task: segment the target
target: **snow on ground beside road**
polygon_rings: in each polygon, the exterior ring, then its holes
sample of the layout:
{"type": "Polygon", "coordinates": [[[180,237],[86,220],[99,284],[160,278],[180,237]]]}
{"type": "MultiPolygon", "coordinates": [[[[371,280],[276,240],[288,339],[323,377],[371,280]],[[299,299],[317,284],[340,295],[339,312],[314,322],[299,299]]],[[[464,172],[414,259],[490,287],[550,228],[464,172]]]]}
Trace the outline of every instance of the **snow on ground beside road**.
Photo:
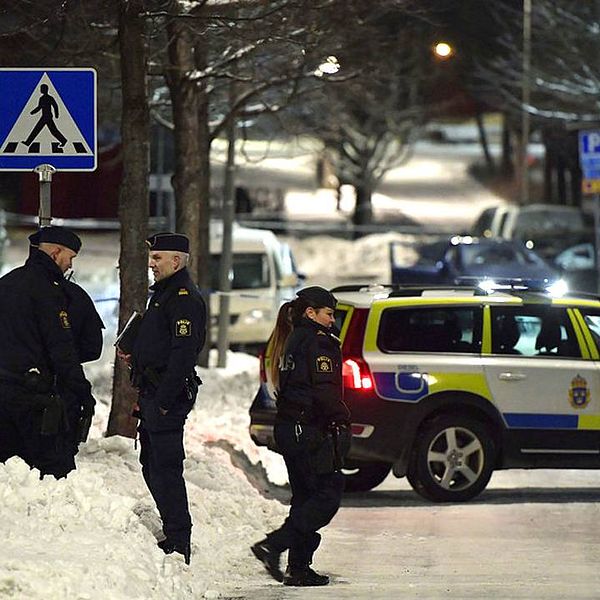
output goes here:
{"type": "Polygon", "coordinates": [[[401,249],[397,259],[409,261],[414,254],[413,247],[415,236],[408,234],[388,233],[368,235],[357,240],[349,240],[328,236],[313,236],[301,239],[293,238],[285,238],[292,249],[300,270],[308,276],[311,284],[330,286],[353,282],[368,283],[389,283],[391,278],[389,242],[400,241],[401,249]]]}
{"type": "Polygon", "coordinates": [[[46,477],[43,481],[19,459],[10,459],[0,470],[0,597],[24,599],[127,599],[219,597],[219,588],[254,580],[266,583],[261,567],[248,551],[250,545],[283,519],[287,508],[279,501],[269,498],[267,476],[259,461],[263,456],[270,465],[270,477],[283,483],[285,479],[282,461],[277,455],[255,447],[248,435],[248,408],[256,388],[258,364],[256,357],[231,353],[227,369],[200,369],[204,384],[186,427],[186,479],[194,527],[192,538],[192,566],[186,567],[179,555],[166,557],[155,545],[160,523],[151,498],[143,481],[133,440],[119,437],[101,438],[107,418],[110,391],[111,363],[105,360],[88,370],[99,401],[91,438],[82,448],[77,458],[78,470],[61,481],[46,477]]]}

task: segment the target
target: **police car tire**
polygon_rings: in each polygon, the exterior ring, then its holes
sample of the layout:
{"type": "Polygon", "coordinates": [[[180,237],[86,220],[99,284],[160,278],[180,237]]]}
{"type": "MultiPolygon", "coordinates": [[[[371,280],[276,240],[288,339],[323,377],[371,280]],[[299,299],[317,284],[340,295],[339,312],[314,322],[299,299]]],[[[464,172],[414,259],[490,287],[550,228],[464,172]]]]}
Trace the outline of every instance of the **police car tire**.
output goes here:
{"type": "Polygon", "coordinates": [[[345,492],[360,492],[369,491],[384,481],[391,469],[391,465],[387,463],[375,462],[364,462],[356,461],[348,464],[343,470],[345,485],[345,492]]]}
{"type": "Polygon", "coordinates": [[[494,456],[494,446],[491,434],[485,425],[472,417],[456,415],[443,415],[428,422],[419,433],[413,452],[407,478],[414,490],[423,497],[434,502],[458,502],[470,500],[479,494],[487,485],[493,472],[494,456]],[[459,456],[455,457],[448,445],[447,434],[456,437],[459,456]],[[430,461],[428,457],[430,450],[446,457],[446,462],[430,461]],[[443,479],[446,469],[450,469],[454,476],[452,485],[443,484],[443,479]],[[460,456],[460,450],[468,446],[476,449],[467,456],[460,456]],[[471,480],[462,474],[461,469],[468,469],[471,480]]]}

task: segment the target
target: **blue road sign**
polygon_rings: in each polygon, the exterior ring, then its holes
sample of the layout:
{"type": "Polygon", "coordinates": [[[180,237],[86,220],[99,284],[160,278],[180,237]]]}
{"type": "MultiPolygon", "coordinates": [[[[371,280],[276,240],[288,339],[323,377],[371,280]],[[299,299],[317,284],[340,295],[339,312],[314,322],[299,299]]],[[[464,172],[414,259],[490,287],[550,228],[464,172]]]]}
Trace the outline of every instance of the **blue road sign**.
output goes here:
{"type": "Polygon", "coordinates": [[[41,164],[49,164],[59,171],[94,171],[97,165],[96,96],[96,71],[91,68],[30,68],[26,69],[2,68],[0,72],[0,171],[31,171],[41,164]]]}
{"type": "Polygon", "coordinates": [[[598,172],[600,169],[600,130],[579,131],[579,158],[581,167],[583,172],[584,178],[593,179],[597,178],[598,172]]]}

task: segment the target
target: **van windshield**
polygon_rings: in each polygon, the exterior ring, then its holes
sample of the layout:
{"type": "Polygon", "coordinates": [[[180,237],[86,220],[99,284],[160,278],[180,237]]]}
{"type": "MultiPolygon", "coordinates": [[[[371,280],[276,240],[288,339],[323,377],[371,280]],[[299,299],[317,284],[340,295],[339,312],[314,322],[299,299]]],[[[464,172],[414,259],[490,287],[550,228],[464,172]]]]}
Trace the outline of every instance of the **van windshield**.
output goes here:
{"type": "MultiPolygon", "coordinates": [[[[265,288],[270,286],[270,281],[267,254],[263,253],[235,253],[233,256],[233,275],[232,290],[265,288]]],[[[219,290],[219,269],[220,255],[212,254],[210,268],[212,289],[219,290]]]]}

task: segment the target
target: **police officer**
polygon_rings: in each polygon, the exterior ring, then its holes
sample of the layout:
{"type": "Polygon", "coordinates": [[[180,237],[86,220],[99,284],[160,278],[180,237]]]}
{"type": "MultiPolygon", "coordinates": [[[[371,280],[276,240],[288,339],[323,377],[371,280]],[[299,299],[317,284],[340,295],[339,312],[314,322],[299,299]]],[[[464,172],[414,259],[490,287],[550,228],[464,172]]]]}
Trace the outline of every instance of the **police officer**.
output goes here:
{"type": "Polygon", "coordinates": [[[19,455],[30,467],[39,469],[41,478],[48,473],[57,478],[65,477],[75,466],[74,461],[65,460],[64,435],[69,426],[66,415],[72,413],[90,420],[95,402],[91,392],[91,386],[84,375],[73,338],[67,299],[63,291],[64,273],[68,270],[81,247],[81,241],[77,235],[66,228],[52,226],[41,228],[36,239],[39,246],[32,249],[24,266],[15,269],[0,279],[0,336],[3,342],[0,346],[0,462],[19,455]],[[57,393],[57,381],[65,393],[61,398],[57,393]]]}
{"type": "Polygon", "coordinates": [[[264,565],[271,576],[289,586],[317,586],[329,584],[329,578],[311,569],[312,557],[319,545],[321,537],[317,531],[329,523],[339,508],[343,489],[343,459],[349,448],[349,412],[342,399],[341,353],[338,339],[332,332],[336,299],[329,291],[316,285],[299,290],[296,299],[281,306],[269,346],[271,353],[271,376],[277,392],[277,412],[275,428],[275,439],[285,461],[292,495],[289,515],[282,526],[251,547],[252,552],[264,565]],[[280,571],[280,554],[289,549],[286,575],[280,571]]]}
{"type": "MultiPolygon", "coordinates": [[[[96,309],[93,301],[84,289],[66,277],[62,277],[59,282],[64,294],[71,327],[71,331],[77,352],[78,359],[81,364],[99,359],[102,353],[104,324],[96,309]]],[[[77,399],[70,397],[70,390],[59,378],[57,382],[57,391],[62,398],[66,399],[68,428],[64,433],[64,460],[75,469],[74,458],[78,451],[79,443],[86,438],[91,419],[82,424],[82,418],[77,399]]],[[[34,256],[40,245],[41,229],[29,236],[30,248],[30,257],[34,256]]]]}
{"type": "Polygon", "coordinates": [[[149,263],[155,282],[151,287],[152,295],[140,325],[131,356],[120,356],[130,362],[132,369],[132,382],[139,391],[139,409],[140,413],[139,436],[141,447],[140,461],[144,478],[156,504],[163,523],[165,538],[157,544],[167,554],[177,552],[184,556],[186,564],[190,564],[190,538],[192,525],[183,475],[184,447],[183,443],[184,423],[194,403],[200,382],[195,373],[194,367],[205,340],[206,308],[199,291],[192,281],[186,267],[189,256],[189,241],[185,235],[166,232],[148,237],[149,263]]]}

